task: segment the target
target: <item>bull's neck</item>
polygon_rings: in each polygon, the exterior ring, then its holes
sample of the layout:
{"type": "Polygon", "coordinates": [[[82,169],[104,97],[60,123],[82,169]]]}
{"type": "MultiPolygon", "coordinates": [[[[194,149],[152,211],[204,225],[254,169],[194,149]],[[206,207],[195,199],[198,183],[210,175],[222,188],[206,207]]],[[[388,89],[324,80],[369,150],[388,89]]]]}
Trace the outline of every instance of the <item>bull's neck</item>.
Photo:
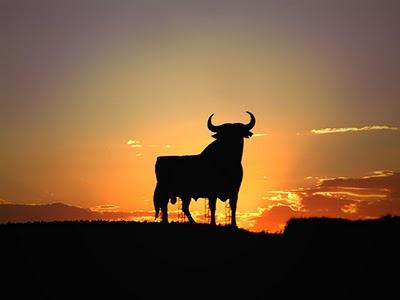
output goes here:
{"type": "Polygon", "coordinates": [[[243,139],[238,139],[233,141],[229,140],[216,140],[207,146],[201,154],[209,157],[219,162],[224,163],[235,163],[240,164],[242,159],[244,142],[243,143],[243,139]]]}

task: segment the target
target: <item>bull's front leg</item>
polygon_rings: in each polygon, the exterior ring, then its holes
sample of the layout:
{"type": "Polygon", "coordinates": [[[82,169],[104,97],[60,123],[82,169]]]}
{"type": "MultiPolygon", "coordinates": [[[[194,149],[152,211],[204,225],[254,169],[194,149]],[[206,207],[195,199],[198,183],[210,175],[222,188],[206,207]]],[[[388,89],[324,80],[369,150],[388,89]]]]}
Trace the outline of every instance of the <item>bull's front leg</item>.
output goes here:
{"type": "Polygon", "coordinates": [[[164,223],[168,223],[168,200],[170,199],[166,198],[168,199],[162,199],[165,201],[162,201],[161,206],[162,218],[161,222],[164,223]]]}
{"type": "Polygon", "coordinates": [[[191,197],[182,197],[182,211],[184,212],[190,223],[196,223],[191,214],[189,210],[189,206],[191,201],[191,197]]]}
{"type": "Polygon", "coordinates": [[[209,200],[209,205],[211,218],[210,223],[212,225],[216,225],[215,215],[216,209],[216,202],[217,198],[215,197],[210,197],[209,200]]]}
{"type": "Polygon", "coordinates": [[[235,227],[237,226],[236,221],[236,212],[238,196],[237,194],[233,196],[232,196],[229,201],[230,201],[231,213],[231,225],[235,227]]]}

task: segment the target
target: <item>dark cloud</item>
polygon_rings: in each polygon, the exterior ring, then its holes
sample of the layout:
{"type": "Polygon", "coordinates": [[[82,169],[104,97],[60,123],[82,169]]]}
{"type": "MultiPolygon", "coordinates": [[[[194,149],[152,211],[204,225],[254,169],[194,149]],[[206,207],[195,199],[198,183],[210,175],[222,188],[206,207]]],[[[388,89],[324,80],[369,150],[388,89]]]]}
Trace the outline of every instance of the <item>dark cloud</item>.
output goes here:
{"type": "Polygon", "coordinates": [[[320,186],[321,188],[334,187],[348,187],[357,188],[380,189],[387,189],[391,191],[399,191],[400,185],[400,172],[385,172],[381,171],[380,173],[376,173],[370,176],[366,176],[362,178],[339,178],[327,179],[323,180],[320,186]]]}
{"type": "Polygon", "coordinates": [[[276,200],[269,201],[266,206],[270,208],[265,210],[256,221],[254,228],[256,230],[279,231],[291,217],[317,217],[321,216],[330,217],[337,217],[349,219],[360,219],[381,217],[388,214],[395,215],[400,215],[400,195],[399,191],[400,183],[400,173],[388,171],[375,172],[371,175],[360,178],[334,178],[322,180],[319,185],[313,188],[290,191],[290,193],[294,193],[300,198],[300,209],[294,209],[285,204],[279,203],[279,205],[271,207],[271,202],[276,200]]]}
{"type": "Polygon", "coordinates": [[[301,197],[304,208],[304,211],[308,212],[312,214],[321,215],[337,215],[343,213],[341,209],[346,205],[353,203],[352,200],[343,199],[335,197],[312,193],[306,193],[301,197]]]}
{"type": "Polygon", "coordinates": [[[139,220],[150,219],[154,219],[154,211],[135,211],[131,212],[115,211],[108,211],[102,212],[89,209],[66,205],[62,203],[45,204],[37,205],[15,204],[8,203],[6,204],[0,204],[0,223],[15,222],[46,221],[84,220],[131,220],[135,219],[139,220]]]}
{"type": "Polygon", "coordinates": [[[299,217],[306,217],[308,213],[293,210],[287,206],[276,206],[269,210],[265,210],[257,220],[252,230],[259,231],[264,231],[275,232],[282,231],[286,223],[290,218],[299,217]]]}

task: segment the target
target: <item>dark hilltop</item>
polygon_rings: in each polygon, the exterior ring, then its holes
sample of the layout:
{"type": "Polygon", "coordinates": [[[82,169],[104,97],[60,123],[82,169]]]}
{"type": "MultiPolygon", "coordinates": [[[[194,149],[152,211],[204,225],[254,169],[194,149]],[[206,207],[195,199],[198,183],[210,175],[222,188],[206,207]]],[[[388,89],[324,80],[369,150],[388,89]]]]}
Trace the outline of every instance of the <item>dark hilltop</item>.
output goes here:
{"type": "Polygon", "coordinates": [[[388,215],[379,219],[359,221],[323,218],[291,219],[282,234],[256,233],[227,226],[214,226],[203,224],[116,222],[98,221],[44,222],[9,224],[0,225],[0,233],[2,266],[0,279],[3,299],[94,299],[98,298],[121,299],[274,299],[281,297],[347,299],[369,296],[388,297],[397,291],[397,272],[399,265],[399,242],[400,218],[388,215]]]}

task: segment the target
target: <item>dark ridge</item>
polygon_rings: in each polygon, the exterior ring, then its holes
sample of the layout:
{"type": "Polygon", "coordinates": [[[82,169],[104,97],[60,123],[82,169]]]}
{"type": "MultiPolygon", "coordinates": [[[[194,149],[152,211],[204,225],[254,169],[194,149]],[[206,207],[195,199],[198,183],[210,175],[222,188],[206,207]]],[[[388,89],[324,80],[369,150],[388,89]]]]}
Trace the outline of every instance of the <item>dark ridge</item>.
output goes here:
{"type": "Polygon", "coordinates": [[[381,218],[362,220],[351,220],[340,218],[315,217],[313,218],[294,218],[289,220],[284,230],[284,235],[308,234],[308,235],[345,234],[349,231],[366,231],[364,232],[378,231],[382,234],[393,233],[400,229],[400,216],[395,216],[387,215],[381,218]]]}
{"type": "Polygon", "coordinates": [[[399,237],[400,217],[386,216],[375,220],[356,221],[323,218],[291,219],[282,234],[256,233],[228,226],[212,226],[205,224],[158,223],[148,222],[76,221],[17,223],[0,225],[0,256],[3,260],[0,273],[1,295],[8,295],[3,299],[73,299],[77,298],[144,299],[264,299],[282,297],[345,299],[370,296],[387,297],[397,291],[397,277],[395,273],[399,265],[399,237]]]}

